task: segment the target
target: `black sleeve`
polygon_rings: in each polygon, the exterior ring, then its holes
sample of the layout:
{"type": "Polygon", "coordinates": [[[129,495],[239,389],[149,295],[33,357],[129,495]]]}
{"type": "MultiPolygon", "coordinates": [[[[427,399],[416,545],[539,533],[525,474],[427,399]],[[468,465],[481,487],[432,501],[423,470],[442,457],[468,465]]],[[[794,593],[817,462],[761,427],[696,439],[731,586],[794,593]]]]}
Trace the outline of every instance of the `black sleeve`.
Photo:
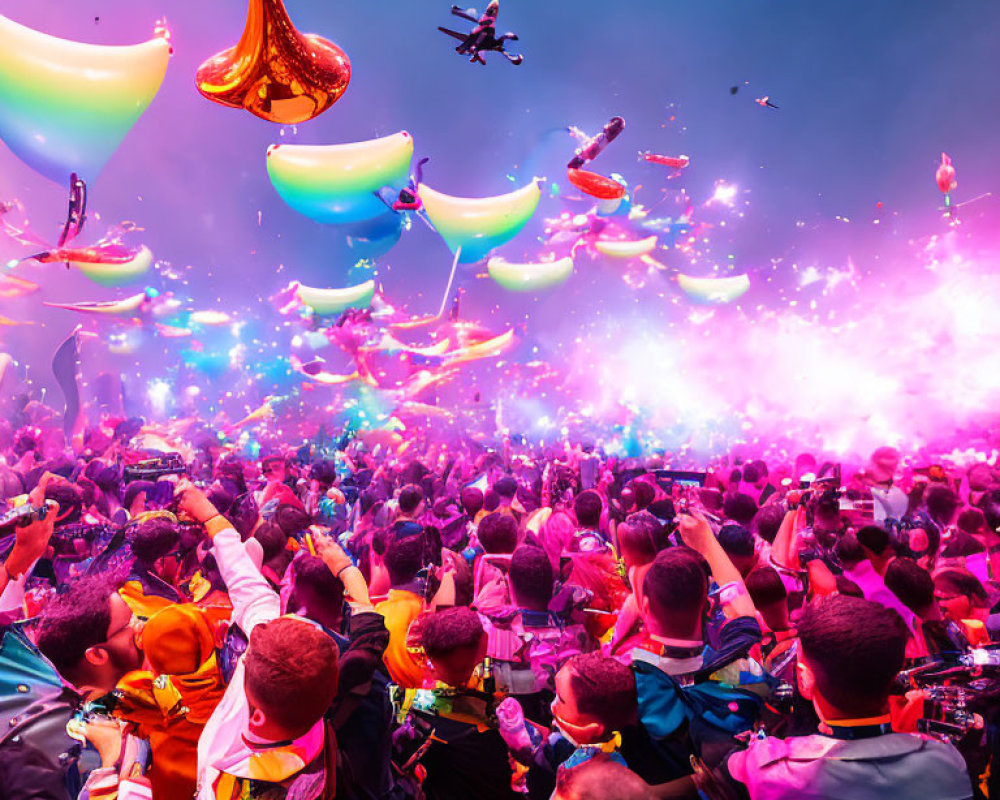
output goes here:
{"type": "Polygon", "coordinates": [[[367,692],[374,672],[381,663],[383,654],[389,642],[389,633],[385,627],[382,615],[371,611],[352,614],[350,621],[348,636],[350,643],[348,648],[341,657],[339,663],[339,683],[336,704],[353,694],[364,696],[367,692]]]}

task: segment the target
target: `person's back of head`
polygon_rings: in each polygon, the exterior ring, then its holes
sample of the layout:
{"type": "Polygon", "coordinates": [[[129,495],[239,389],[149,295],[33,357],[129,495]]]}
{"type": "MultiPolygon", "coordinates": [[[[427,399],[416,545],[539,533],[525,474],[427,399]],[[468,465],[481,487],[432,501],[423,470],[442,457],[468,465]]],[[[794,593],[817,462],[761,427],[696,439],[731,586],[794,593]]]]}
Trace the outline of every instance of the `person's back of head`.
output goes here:
{"type": "Polygon", "coordinates": [[[629,483],[629,487],[632,491],[633,501],[634,507],[637,512],[647,508],[655,499],[656,495],[656,490],[650,483],[644,480],[634,480],[629,483]]]}
{"type": "Polygon", "coordinates": [[[732,524],[726,524],[720,530],[717,538],[722,548],[744,578],[751,571],[756,564],[756,555],[754,538],[749,529],[742,525],[732,524]]]}
{"type": "Polygon", "coordinates": [[[332,638],[311,623],[287,617],[283,617],[257,625],[251,632],[245,658],[245,689],[250,708],[250,730],[273,740],[295,739],[303,735],[319,722],[336,696],[339,675],[338,650],[332,638]]]}
{"type": "Polygon", "coordinates": [[[472,486],[468,486],[463,488],[460,494],[461,505],[466,514],[471,518],[475,517],[483,507],[484,496],[482,491],[476,487],[472,486]]]}
{"type": "Polygon", "coordinates": [[[602,655],[599,651],[574,656],[567,660],[556,676],[556,699],[553,709],[557,725],[575,741],[585,744],[594,744],[610,740],[614,734],[635,723],[638,714],[635,677],[631,669],[615,659],[602,655]]]}
{"type": "Polygon", "coordinates": [[[663,532],[664,527],[660,520],[647,511],[641,511],[631,515],[617,527],[618,544],[623,558],[629,567],[639,567],[652,563],[658,552],[667,546],[668,542],[663,532]]]}
{"type": "Polygon", "coordinates": [[[812,602],[805,608],[798,624],[802,662],[806,668],[799,675],[803,695],[814,701],[822,717],[829,720],[869,718],[886,714],[889,694],[894,680],[903,665],[909,630],[897,612],[877,603],[841,595],[833,595],[812,602]]]}
{"type": "Polygon", "coordinates": [[[860,599],[865,599],[864,591],[859,586],[844,575],[836,575],[835,580],[836,592],[841,595],[848,596],[860,599]]]}
{"type": "Polygon", "coordinates": [[[934,607],[934,582],[929,572],[921,567],[914,561],[904,558],[896,558],[888,565],[884,577],[885,586],[909,609],[922,618],[934,607]]]}
{"type": "Polygon", "coordinates": [[[726,518],[743,526],[749,526],[758,509],[757,503],[748,495],[740,493],[736,493],[727,496],[724,501],[723,511],[726,518]]]}
{"type": "Polygon", "coordinates": [[[745,578],[746,589],[754,604],[771,630],[785,630],[788,625],[788,619],[787,590],[777,571],[771,567],[765,566],[751,571],[745,578]]]}
{"type": "Polygon", "coordinates": [[[403,514],[409,516],[415,515],[424,499],[424,494],[419,486],[413,484],[409,484],[402,487],[399,492],[398,501],[399,511],[403,514]]]}
{"type": "Polygon", "coordinates": [[[845,569],[852,569],[865,560],[866,556],[854,532],[849,531],[839,538],[835,547],[835,552],[839,560],[845,569]]]}
{"type": "Polygon", "coordinates": [[[383,557],[384,564],[389,574],[390,582],[394,588],[410,582],[416,578],[417,574],[424,566],[424,542],[422,537],[412,536],[393,540],[388,544],[383,557]]]}
{"type": "Polygon", "coordinates": [[[288,611],[306,617],[327,627],[335,629],[342,618],[344,602],[344,587],[342,583],[319,557],[308,555],[301,555],[292,562],[292,587],[288,602],[288,611]]]}
{"type": "Polygon", "coordinates": [[[291,538],[306,530],[311,523],[311,518],[303,509],[291,504],[278,504],[271,521],[279,528],[286,538],[291,538]]]}
{"type": "Polygon", "coordinates": [[[288,544],[288,538],[280,527],[273,523],[264,522],[254,531],[252,536],[260,543],[265,563],[275,558],[285,552],[288,544]]]}
{"type": "Polygon", "coordinates": [[[515,601],[520,607],[535,611],[546,611],[553,595],[554,581],[552,563],[543,549],[529,545],[521,545],[514,551],[508,571],[509,585],[515,601]]]}
{"type": "Polygon", "coordinates": [[[497,510],[500,505],[500,496],[491,488],[484,493],[483,509],[488,512],[491,513],[497,510]]]}
{"type": "Polygon", "coordinates": [[[48,486],[45,491],[45,499],[55,501],[59,506],[58,524],[71,524],[79,521],[83,512],[84,498],[80,488],[73,484],[59,482],[48,486]]]}
{"type": "Polygon", "coordinates": [[[595,490],[585,490],[574,498],[574,512],[579,525],[586,528],[595,528],[599,527],[603,504],[600,496],[595,490]]]}
{"type": "Polygon", "coordinates": [[[883,527],[876,525],[867,525],[860,528],[856,533],[857,540],[868,558],[888,556],[891,543],[888,531],[883,527]]]}
{"type": "Polygon", "coordinates": [[[784,509],[779,503],[762,506],[755,514],[750,525],[751,531],[762,540],[773,544],[784,518],[784,509]]]}
{"type": "Polygon", "coordinates": [[[488,554],[512,554],[517,546],[518,528],[516,521],[510,515],[497,513],[490,513],[480,520],[477,532],[480,543],[488,554]]]}
{"type": "Polygon", "coordinates": [[[487,639],[480,617],[469,608],[457,606],[439,611],[422,618],[420,630],[421,645],[438,679],[450,686],[463,687],[469,682],[474,670],[482,661],[486,653],[487,639]]]}
{"type": "Polygon", "coordinates": [[[552,800],[650,800],[655,797],[650,786],[645,783],[639,776],[620,763],[603,755],[598,755],[573,768],[560,770],[557,776],[557,787],[552,800]]]}
{"type": "Polygon", "coordinates": [[[987,524],[986,519],[982,511],[977,508],[971,507],[963,510],[958,516],[956,521],[956,525],[958,529],[971,535],[979,535],[985,533],[987,524]]]}
{"type": "Polygon", "coordinates": [[[962,504],[959,498],[951,489],[946,486],[935,484],[928,487],[923,496],[924,503],[928,513],[935,522],[943,526],[951,525],[957,512],[962,504]]]}
{"type": "Polygon", "coordinates": [[[516,495],[518,486],[516,479],[511,476],[503,476],[494,483],[493,489],[500,498],[502,502],[509,504],[516,495]]]}
{"type": "Polygon", "coordinates": [[[658,553],[644,578],[641,589],[641,611],[649,633],[672,638],[691,639],[700,636],[702,616],[707,608],[709,572],[703,558],[693,550],[686,547],[673,547],[658,553]]]}
{"type": "Polygon", "coordinates": [[[171,553],[179,545],[180,537],[176,525],[167,518],[152,518],[137,525],[130,535],[130,547],[133,555],[138,563],[145,568],[152,568],[155,562],[171,553]]]}

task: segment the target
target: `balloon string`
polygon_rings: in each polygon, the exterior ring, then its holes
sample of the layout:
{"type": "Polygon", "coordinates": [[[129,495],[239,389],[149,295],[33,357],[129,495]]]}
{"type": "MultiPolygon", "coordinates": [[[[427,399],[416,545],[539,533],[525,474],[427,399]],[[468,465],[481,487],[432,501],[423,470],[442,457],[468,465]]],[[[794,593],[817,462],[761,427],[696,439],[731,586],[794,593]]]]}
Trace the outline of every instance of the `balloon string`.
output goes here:
{"type": "Polygon", "coordinates": [[[451,290],[455,276],[462,248],[459,246],[456,251],[453,262],[449,278],[439,310],[436,316],[439,318],[443,315],[451,290]]]}

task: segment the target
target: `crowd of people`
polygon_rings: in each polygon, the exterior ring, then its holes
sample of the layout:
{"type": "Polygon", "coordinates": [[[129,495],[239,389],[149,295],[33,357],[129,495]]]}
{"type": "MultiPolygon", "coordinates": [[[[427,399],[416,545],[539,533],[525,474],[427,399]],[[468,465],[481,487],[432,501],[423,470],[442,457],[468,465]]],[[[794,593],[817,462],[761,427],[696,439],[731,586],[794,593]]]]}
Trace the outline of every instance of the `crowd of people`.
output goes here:
{"type": "Polygon", "coordinates": [[[1000,617],[991,614],[1000,596],[1000,471],[984,461],[958,465],[915,465],[887,446],[853,469],[814,457],[718,462],[701,471],[674,470],[667,454],[617,460],[590,446],[537,447],[345,436],[322,447],[265,441],[252,457],[201,429],[153,437],[138,419],[106,419],[70,443],[56,424],[25,419],[0,424],[3,566],[0,570],[0,798],[189,800],[478,799],[799,798],[999,798],[995,698],[1000,617]]]}

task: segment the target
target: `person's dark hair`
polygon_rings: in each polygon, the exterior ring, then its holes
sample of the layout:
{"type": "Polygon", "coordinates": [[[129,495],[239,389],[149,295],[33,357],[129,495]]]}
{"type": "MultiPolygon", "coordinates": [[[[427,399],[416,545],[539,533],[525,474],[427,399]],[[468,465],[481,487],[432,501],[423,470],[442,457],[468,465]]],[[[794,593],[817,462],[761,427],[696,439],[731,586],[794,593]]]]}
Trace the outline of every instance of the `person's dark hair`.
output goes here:
{"type": "Polygon", "coordinates": [[[729,556],[752,557],[755,551],[755,545],[753,536],[747,528],[742,525],[726,524],[720,530],[717,537],[722,548],[729,556]]]}
{"type": "Polygon", "coordinates": [[[636,511],[640,511],[647,508],[655,499],[656,495],[656,490],[651,484],[643,480],[633,480],[628,485],[633,494],[634,504],[636,511]]]}
{"type": "Polygon", "coordinates": [[[759,479],[768,477],[769,471],[766,462],[760,458],[751,462],[748,466],[753,468],[757,473],[759,479]]]}
{"type": "Polygon", "coordinates": [[[323,486],[327,488],[335,483],[337,479],[336,463],[332,460],[319,460],[312,464],[309,471],[309,476],[311,480],[315,480],[323,486]]]}
{"type": "Polygon", "coordinates": [[[976,607],[986,607],[989,603],[989,597],[983,585],[975,575],[965,570],[954,568],[947,568],[936,573],[933,578],[936,589],[949,595],[965,595],[976,607]]]}
{"type": "Polygon", "coordinates": [[[856,536],[857,540],[860,545],[878,556],[883,555],[890,546],[891,543],[888,531],[883,527],[876,525],[867,525],[862,527],[857,531],[856,536]]]}
{"type": "Polygon", "coordinates": [[[399,585],[412,581],[424,566],[424,542],[422,538],[411,536],[391,541],[386,549],[383,557],[392,585],[399,585]]]}
{"type": "Polygon", "coordinates": [[[950,538],[941,553],[942,558],[962,558],[986,551],[984,545],[973,536],[962,530],[957,530],[950,538]]]}
{"type": "Polygon", "coordinates": [[[626,550],[642,565],[651,563],[658,552],[668,546],[668,542],[664,533],[664,527],[660,520],[647,511],[641,511],[630,515],[617,529],[619,546],[622,551],[626,550]]]}
{"type": "Polygon", "coordinates": [[[602,511],[603,505],[600,495],[594,490],[586,490],[577,495],[574,501],[574,512],[578,523],[582,526],[596,528],[599,524],[602,511]]]}
{"type": "Polygon", "coordinates": [[[271,521],[278,527],[287,538],[293,537],[308,528],[311,522],[310,516],[303,509],[291,504],[279,504],[274,513],[271,521]]]}
{"type": "Polygon", "coordinates": [[[491,488],[484,492],[483,509],[490,513],[496,510],[500,504],[500,496],[491,488]]]}
{"type": "Polygon", "coordinates": [[[755,484],[761,477],[756,467],[752,463],[745,466],[742,473],[742,481],[749,484],[755,484]]]}
{"type": "Polygon", "coordinates": [[[420,487],[412,484],[401,487],[398,498],[399,510],[403,513],[408,515],[414,513],[424,498],[424,494],[420,487]]]}
{"type": "Polygon", "coordinates": [[[336,696],[339,674],[337,647],[332,638],[317,627],[301,620],[283,617],[257,625],[251,632],[247,651],[244,657],[246,690],[256,704],[293,739],[302,735],[318,722],[336,696]]]}
{"type": "Polygon", "coordinates": [[[749,595],[757,608],[763,608],[787,600],[787,590],[777,571],[771,567],[765,566],[752,571],[745,577],[745,584],[749,595]]]}
{"type": "Polygon", "coordinates": [[[950,524],[955,513],[961,505],[961,500],[951,489],[946,486],[935,484],[928,487],[923,496],[924,503],[928,513],[935,522],[945,525],[950,524]]]}
{"type": "Polygon", "coordinates": [[[49,659],[60,674],[72,681],[75,672],[88,649],[105,641],[111,621],[111,612],[109,598],[115,587],[106,576],[82,577],[72,585],[66,593],[55,598],[44,608],[37,629],[37,646],[44,656],[49,659]]]}
{"type": "Polygon", "coordinates": [[[288,543],[288,537],[280,527],[272,522],[265,522],[256,528],[252,535],[260,544],[265,562],[269,561],[285,551],[288,543]]]}
{"type": "Polygon", "coordinates": [[[460,494],[460,499],[462,507],[466,514],[473,518],[483,507],[483,503],[484,497],[482,491],[476,487],[472,486],[468,486],[463,488],[460,494]]]}
{"type": "Polygon", "coordinates": [[[921,567],[914,561],[904,558],[895,558],[888,566],[884,575],[884,581],[886,586],[907,608],[916,613],[934,605],[934,582],[929,572],[921,567]]]}
{"type": "Polygon", "coordinates": [[[458,558],[455,562],[454,568],[455,602],[455,606],[471,606],[475,597],[475,587],[474,574],[472,568],[464,558],[458,558]]]}
{"type": "Polygon", "coordinates": [[[301,555],[292,562],[293,586],[295,592],[305,592],[309,598],[318,600],[335,610],[342,609],[344,598],[344,585],[330,570],[320,557],[309,555],[301,555]]]}
{"type": "Polygon", "coordinates": [[[979,534],[983,532],[986,527],[986,519],[982,511],[977,508],[971,507],[963,510],[957,517],[956,525],[960,530],[970,534],[979,534]]]}
{"type": "Polygon", "coordinates": [[[841,595],[832,595],[810,603],[805,609],[797,625],[803,656],[815,675],[816,685],[822,695],[840,711],[850,716],[864,717],[879,712],[886,702],[893,681],[903,665],[909,630],[897,612],[877,603],[841,595]]]}
{"type": "Polygon", "coordinates": [[[559,797],[570,798],[574,800],[648,800],[651,795],[649,786],[634,772],[606,755],[602,754],[589,759],[578,766],[558,771],[556,791],[559,797]]]}
{"type": "Polygon", "coordinates": [[[751,531],[762,540],[773,544],[784,518],[784,510],[780,504],[770,504],[762,507],[756,512],[750,524],[751,531]]]}
{"type": "Polygon", "coordinates": [[[503,499],[512,500],[516,494],[518,486],[516,479],[511,476],[503,476],[494,483],[493,490],[503,499]]]}
{"type": "Polygon", "coordinates": [[[152,518],[135,527],[131,534],[130,546],[135,559],[140,563],[148,566],[172,552],[179,544],[179,532],[176,525],[167,518],[152,518]]]}
{"type": "Polygon", "coordinates": [[[841,536],[835,547],[835,552],[839,561],[846,567],[850,568],[858,564],[866,558],[856,535],[852,532],[848,532],[841,536]]]}
{"type": "Polygon", "coordinates": [[[510,587],[520,603],[533,610],[545,610],[552,598],[554,578],[552,564],[544,550],[530,545],[521,545],[514,551],[509,568],[509,579],[510,587]]]}
{"type": "Polygon", "coordinates": [[[601,721],[608,731],[619,731],[633,723],[637,712],[636,682],[632,670],[614,658],[607,657],[598,652],[592,652],[571,657],[564,666],[568,673],[577,707],[580,712],[601,721]]]}
{"type": "Polygon", "coordinates": [[[483,636],[485,635],[482,623],[477,613],[468,608],[458,606],[443,609],[424,618],[421,628],[421,645],[428,658],[442,658],[457,650],[474,648],[479,646],[483,636]]]}
{"type": "Polygon", "coordinates": [[[482,518],[477,529],[479,541],[487,553],[494,554],[508,554],[513,553],[517,545],[517,524],[513,518],[507,514],[491,513],[482,518]]]}
{"type": "Polygon", "coordinates": [[[652,615],[666,627],[688,629],[704,610],[708,592],[708,569],[703,559],[692,549],[685,547],[672,547],[658,553],[643,580],[642,593],[648,599],[652,615]]]}
{"type": "Polygon", "coordinates": [[[758,508],[757,504],[751,496],[740,493],[729,495],[724,499],[723,510],[725,517],[743,526],[748,526],[757,512],[758,508]]]}

